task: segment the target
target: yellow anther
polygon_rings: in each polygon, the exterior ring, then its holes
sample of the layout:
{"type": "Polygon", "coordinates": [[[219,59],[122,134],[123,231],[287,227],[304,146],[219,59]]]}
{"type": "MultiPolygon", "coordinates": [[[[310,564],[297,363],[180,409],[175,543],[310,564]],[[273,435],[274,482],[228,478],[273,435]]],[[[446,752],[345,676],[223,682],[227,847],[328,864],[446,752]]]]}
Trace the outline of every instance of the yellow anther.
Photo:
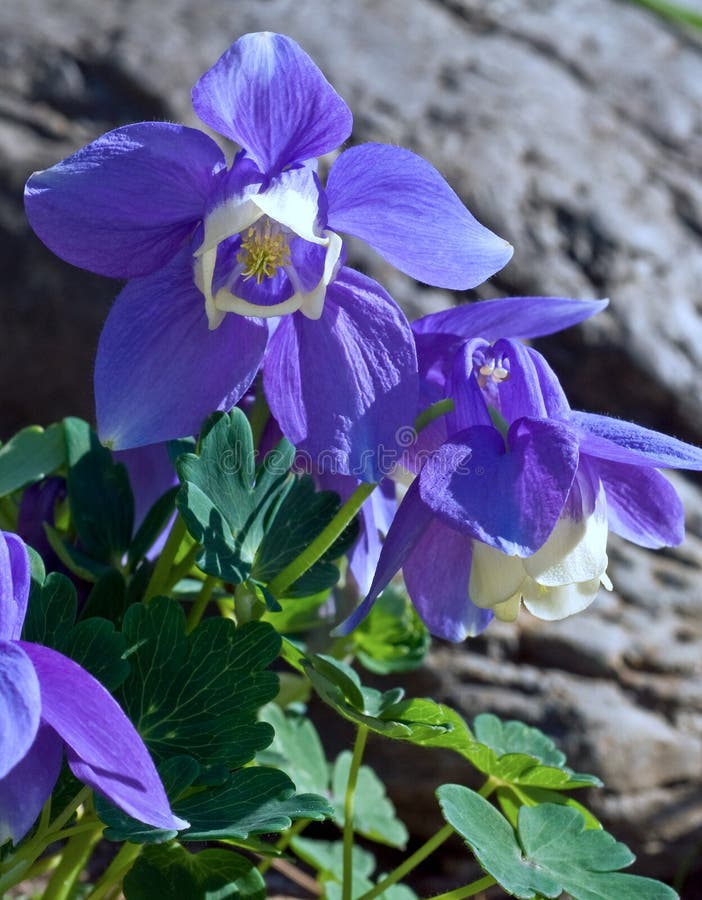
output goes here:
{"type": "Polygon", "coordinates": [[[245,280],[255,277],[257,284],[261,284],[264,279],[272,277],[280,267],[288,263],[290,258],[289,248],[285,237],[281,232],[271,232],[270,222],[266,222],[263,228],[250,227],[237,255],[237,261],[245,266],[242,274],[245,280]]]}

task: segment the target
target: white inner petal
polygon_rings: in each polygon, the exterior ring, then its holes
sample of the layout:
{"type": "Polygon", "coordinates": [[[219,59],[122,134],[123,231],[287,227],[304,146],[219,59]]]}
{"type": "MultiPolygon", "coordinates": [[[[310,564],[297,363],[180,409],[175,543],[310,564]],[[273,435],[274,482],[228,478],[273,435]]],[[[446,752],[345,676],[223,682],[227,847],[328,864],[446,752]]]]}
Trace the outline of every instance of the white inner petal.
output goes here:
{"type": "Polygon", "coordinates": [[[526,575],[522,559],[518,557],[511,557],[488,545],[477,540],[473,542],[471,570],[469,584],[469,597],[477,607],[494,609],[497,605],[511,600],[518,593],[526,575]]]}

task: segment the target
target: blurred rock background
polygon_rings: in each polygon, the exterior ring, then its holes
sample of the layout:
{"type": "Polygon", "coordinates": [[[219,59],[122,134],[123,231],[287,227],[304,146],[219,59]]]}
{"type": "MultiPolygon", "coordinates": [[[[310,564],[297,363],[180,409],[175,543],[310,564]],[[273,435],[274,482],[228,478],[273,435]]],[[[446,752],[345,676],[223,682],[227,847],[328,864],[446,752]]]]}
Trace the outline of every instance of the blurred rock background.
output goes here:
{"type": "MultiPolygon", "coordinates": [[[[189,103],[190,87],[237,36],[265,28],[289,33],[313,56],[355,112],[354,142],[373,140],[409,146],[440,169],[478,218],[515,244],[516,253],[508,267],[479,291],[459,296],[417,285],[353,243],[351,260],[386,285],[411,316],[477,297],[530,293],[612,298],[609,311],[585,326],[539,343],[563,379],[573,406],[622,416],[702,444],[702,41],[625,0],[351,0],[335,3],[307,0],[2,0],[0,7],[0,392],[0,438],[31,422],[48,423],[68,413],[92,417],[91,367],[99,329],[119,285],[63,265],[32,235],[24,219],[20,197],[30,171],[48,166],[111,127],[138,120],[165,119],[198,125],[189,103]]],[[[460,647],[437,646],[427,668],[415,676],[410,691],[431,693],[471,716],[486,710],[536,723],[558,740],[575,768],[600,774],[608,787],[586,799],[611,829],[639,854],[638,872],[684,881],[683,897],[702,897],[697,875],[702,869],[702,496],[699,479],[676,479],[689,511],[688,537],[681,547],[653,554],[612,539],[610,573],[616,590],[573,621],[543,625],[524,616],[518,627],[491,628],[485,637],[460,647]]],[[[431,788],[441,781],[466,779],[457,758],[402,754],[394,744],[384,764],[380,745],[375,755],[410,826],[427,835],[436,823],[431,788]]],[[[450,883],[460,883],[458,857],[442,862],[450,883]]]]}

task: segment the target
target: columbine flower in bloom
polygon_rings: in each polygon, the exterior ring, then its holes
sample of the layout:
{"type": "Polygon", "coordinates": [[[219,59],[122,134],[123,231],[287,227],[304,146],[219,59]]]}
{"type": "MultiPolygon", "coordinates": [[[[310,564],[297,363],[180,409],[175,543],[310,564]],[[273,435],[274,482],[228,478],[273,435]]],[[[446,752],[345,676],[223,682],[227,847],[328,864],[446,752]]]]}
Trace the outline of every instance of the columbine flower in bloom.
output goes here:
{"type": "Polygon", "coordinates": [[[153,826],[175,830],[187,827],[187,823],[173,816],[162,783],[139,735],[108,691],[79,665],[51,648],[20,640],[30,588],[30,565],[26,547],[17,535],[0,532],[0,722],[0,845],[9,839],[15,844],[28,832],[52,791],[59,774],[65,747],[69,765],[76,777],[106,797],[131,816],[153,826]]]}
{"type": "Polygon", "coordinates": [[[229,167],[219,146],[200,130],[150,121],[110,132],[61,163],[29,178],[25,207],[34,230],[55,253],[72,263],[104,275],[131,279],[116,301],[101,335],[94,378],[100,438],[119,449],[194,433],[212,409],[232,407],[244,393],[259,367],[269,338],[265,318],[283,316],[268,345],[264,383],[269,404],[288,439],[307,452],[333,451],[337,470],[376,480],[379,467],[361,462],[377,445],[393,446],[396,428],[413,420],[416,387],[416,360],[409,324],[389,296],[374,281],[343,266],[342,232],[362,238],[394,265],[422,281],[448,288],[470,288],[506,264],[512,249],[474,219],[437,171],[410,151],[371,143],[346,150],[336,160],[322,189],[315,158],[336,149],[351,133],[351,112],[300,46],[285,36],[265,33],[242,36],[193,87],[193,106],[203,122],[243,148],[229,167]]]}
{"type": "Polygon", "coordinates": [[[354,627],[401,566],[412,601],[432,633],[456,641],[481,632],[495,615],[508,620],[516,618],[522,601],[536,617],[557,620],[587,607],[603,584],[608,587],[606,545],[608,528],[645,548],[679,544],[684,532],[683,509],[676,492],[657,468],[702,469],[702,450],[653,431],[608,417],[572,411],[552,370],[540,354],[516,340],[548,334],[587,318],[606,304],[543,298],[509,298],[484,302],[425,317],[414,324],[424,400],[452,399],[453,411],[432,425],[429,440],[436,447],[423,464],[418,453],[414,465],[418,472],[390,528],[369,595],[344,627],[354,627]]]}

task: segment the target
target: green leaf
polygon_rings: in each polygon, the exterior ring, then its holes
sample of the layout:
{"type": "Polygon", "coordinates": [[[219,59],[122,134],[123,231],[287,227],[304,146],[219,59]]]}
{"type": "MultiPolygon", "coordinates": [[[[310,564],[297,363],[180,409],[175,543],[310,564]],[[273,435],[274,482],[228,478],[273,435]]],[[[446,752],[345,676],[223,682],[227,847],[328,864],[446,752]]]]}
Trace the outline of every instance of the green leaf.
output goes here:
{"type": "Polygon", "coordinates": [[[63,426],[57,423],[50,426],[45,430],[38,426],[25,427],[0,448],[0,497],[11,493],[54,472],[64,465],[66,458],[66,446],[63,426]]]}
{"type": "Polygon", "coordinates": [[[383,692],[362,686],[357,673],[344,663],[323,655],[315,655],[308,658],[302,657],[301,664],[321,699],[350,721],[367,726],[370,730],[388,737],[431,747],[438,740],[441,746],[443,737],[455,727],[447,714],[446,708],[428,699],[402,700],[403,690],[398,688],[383,692]]]}
{"type": "Polygon", "coordinates": [[[121,573],[113,569],[108,569],[97,581],[93,586],[87,598],[79,618],[83,620],[98,616],[117,623],[121,621],[127,605],[126,594],[127,586],[121,573]]]}
{"type": "Polygon", "coordinates": [[[234,583],[244,582],[251,573],[256,551],[263,538],[267,522],[293,482],[289,472],[295,449],[285,440],[266,458],[256,472],[252,431],[244,413],[237,408],[218,418],[200,441],[200,455],[184,454],[179,457],[176,465],[182,484],[176,502],[191,535],[203,548],[196,562],[203,571],[234,583]]]}
{"type": "MultiPolygon", "coordinates": [[[[359,769],[353,816],[354,831],[373,841],[404,850],[409,834],[404,824],[397,818],[393,804],[387,796],[384,785],[370,767],[363,765],[359,769]]],[[[339,755],[334,765],[332,776],[332,801],[335,808],[335,822],[339,827],[343,827],[345,817],[344,810],[344,802],[352,755],[348,750],[339,755]]]]}
{"type": "Polygon", "coordinates": [[[89,582],[95,582],[111,569],[107,564],[98,562],[79,550],[66,540],[62,534],[48,522],[44,521],[43,526],[44,532],[51,547],[65,567],[79,578],[89,582]]]}
{"type": "Polygon", "coordinates": [[[77,604],[75,588],[66,577],[58,573],[50,573],[42,585],[33,581],[23,632],[25,640],[53,648],[78,663],[111,691],[123,682],[129,671],[129,663],[124,659],[125,641],[123,635],[115,631],[113,623],[101,618],[92,618],[75,624],[77,604]]]}
{"type": "Polygon", "coordinates": [[[329,769],[319,736],[313,724],[306,716],[284,711],[273,703],[268,705],[261,711],[260,719],[270,724],[276,733],[271,745],[257,755],[257,761],[261,764],[280,768],[293,780],[298,791],[323,794],[327,791],[329,782],[329,769]]]}
{"type": "MultiPolygon", "coordinates": [[[[333,842],[297,837],[291,841],[291,847],[300,858],[316,870],[319,879],[324,885],[324,896],[329,900],[330,897],[340,898],[343,879],[343,845],[341,841],[333,842]]],[[[376,867],[375,857],[369,852],[355,844],[352,849],[352,879],[353,885],[352,898],[356,898],[372,889],[373,884],[370,879],[376,867]]]]}
{"type": "Polygon", "coordinates": [[[369,670],[379,675],[413,670],[421,664],[430,646],[430,636],[407,596],[392,588],[388,588],[379,597],[368,616],[352,634],[359,660],[369,670]]]}
{"type": "Polygon", "coordinates": [[[247,839],[251,835],[283,831],[291,826],[293,820],[306,818],[320,821],[332,815],[333,810],[325,798],[314,794],[295,794],[295,786],[285,773],[275,769],[255,766],[241,769],[233,773],[224,784],[199,793],[192,794],[175,804],[173,812],[190,822],[191,828],[180,838],[187,840],[247,839]]]}
{"type": "Polygon", "coordinates": [[[257,709],[275,697],[278,687],[277,675],[264,669],[276,658],[280,648],[280,638],[268,623],[252,622],[238,628],[228,619],[215,618],[203,620],[191,635],[186,636],[184,614],[178,603],[167,598],[157,598],[146,607],[137,603],[130,607],[124,617],[123,632],[127,642],[131,674],[121,689],[122,704],[157,760],[183,754],[192,756],[203,765],[239,766],[251,760],[256,752],[269,744],[273,736],[269,724],[256,721],[257,709]]]}
{"type": "MultiPolygon", "coordinates": [[[[311,543],[331,521],[340,508],[340,498],[336,493],[329,491],[316,491],[313,480],[307,475],[295,480],[278,509],[258,548],[252,574],[255,579],[268,584],[311,543]]],[[[284,592],[286,597],[291,598],[315,595],[332,587],[339,579],[339,571],[332,561],[340,557],[352,546],[358,535],[358,523],[355,519],[334,543],[309,570],[284,592]]]]}
{"type": "Polygon", "coordinates": [[[576,900],[669,900],[677,896],[673,890],[654,880],[615,871],[633,863],[634,857],[630,850],[605,831],[586,830],[584,819],[577,810],[564,806],[549,804],[521,808],[518,815],[518,838],[510,824],[490,803],[475,792],[461,785],[444,785],[436,791],[444,817],[464,839],[485,871],[492,875],[507,892],[524,900],[532,900],[539,895],[556,899],[565,891],[576,900]]]}
{"type": "Polygon", "coordinates": [[[504,722],[496,716],[489,714],[481,714],[473,721],[476,740],[466,745],[463,754],[478,770],[499,780],[511,784],[556,790],[574,789],[581,787],[601,786],[602,782],[596,776],[574,772],[565,765],[566,757],[547,736],[538,729],[515,720],[504,722]]]}
{"type": "Polygon", "coordinates": [[[264,900],[266,893],[264,880],[252,861],[232,851],[208,849],[194,855],[176,843],[166,846],[152,846],[145,849],[125,878],[124,883],[124,893],[126,900],[233,900],[264,900]]]}
{"type": "Polygon", "coordinates": [[[497,789],[496,795],[503,812],[513,826],[516,827],[519,809],[522,805],[535,806],[541,803],[552,803],[569,806],[578,811],[584,817],[587,829],[601,829],[602,825],[596,817],[583,805],[569,795],[557,791],[540,788],[510,784],[497,789]]]}
{"type": "Polygon", "coordinates": [[[131,541],[134,518],[134,502],[126,469],[123,465],[113,463],[111,452],[101,445],[97,436],[86,423],[79,419],[69,418],[64,421],[69,469],[67,479],[68,494],[72,521],[85,554],[98,562],[118,564],[131,541]]]}
{"type": "Polygon", "coordinates": [[[173,487],[155,501],[147,513],[136,533],[129,548],[128,557],[129,570],[133,570],[140,560],[144,558],[159,536],[165,529],[175,509],[175,499],[179,488],[173,487]]]}

